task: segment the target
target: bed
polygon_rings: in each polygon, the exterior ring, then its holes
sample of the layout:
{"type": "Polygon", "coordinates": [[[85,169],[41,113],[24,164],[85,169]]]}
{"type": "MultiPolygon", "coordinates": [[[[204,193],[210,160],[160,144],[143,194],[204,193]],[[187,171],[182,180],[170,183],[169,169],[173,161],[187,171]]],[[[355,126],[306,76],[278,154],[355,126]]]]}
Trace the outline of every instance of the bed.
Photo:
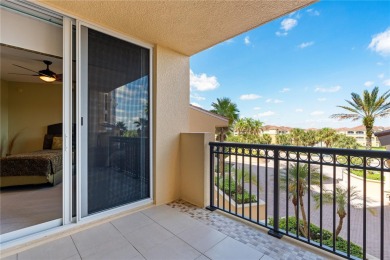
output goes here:
{"type": "Polygon", "coordinates": [[[47,133],[44,138],[43,146],[43,150],[13,155],[5,157],[0,159],[0,187],[18,186],[22,185],[41,184],[48,183],[54,186],[62,182],[62,148],[58,145],[53,148],[53,142],[61,142],[61,147],[62,145],[62,124],[56,124],[54,125],[49,125],[47,129],[47,133]]]}

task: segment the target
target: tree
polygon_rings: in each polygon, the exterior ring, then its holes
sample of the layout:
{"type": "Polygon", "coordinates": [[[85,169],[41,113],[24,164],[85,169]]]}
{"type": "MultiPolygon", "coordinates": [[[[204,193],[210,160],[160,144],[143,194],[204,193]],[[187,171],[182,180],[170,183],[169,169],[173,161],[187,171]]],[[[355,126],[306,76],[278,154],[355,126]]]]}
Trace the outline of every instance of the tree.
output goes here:
{"type": "Polygon", "coordinates": [[[312,146],[312,147],[317,143],[319,139],[318,136],[318,132],[314,130],[309,130],[305,132],[304,133],[302,137],[302,142],[304,146],[312,146]]]}
{"type": "Polygon", "coordinates": [[[298,146],[302,145],[302,139],[304,134],[304,130],[299,128],[295,128],[291,130],[290,135],[292,139],[292,141],[294,145],[298,146]]]}
{"type": "Polygon", "coordinates": [[[371,149],[371,145],[373,130],[374,123],[376,118],[381,118],[386,117],[390,115],[390,101],[388,100],[390,96],[390,90],[387,91],[382,95],[378,97],[379,89],[380,88],[376,87],[370,93],[368,90],[364,90],[363,94],[363,98],[356,93],[351,93],[352,101],[344,100],[351,106],[337,106],[348,111],[350,113],[345,113],[335,114],[331,115],[331,118],[336,118],[340,120],[350,119],[353,121],[361,120],[366,129],[366,147],[369,151],[371,149]]]}
{"type": "MultiPolygon", "coordinates": [[[[345,188],[337,184],[335,193],[336,197],[337,213],[339,217],[339,221],[337,227],[335,231],[336,238],[340,233],[342,229],[344,219],[347,215],[347,211],[346,209],[348,205],[348,188],[345,188]]],[[[333,190],[329,190],[323,189],[322,200],[322,204],[328,204],[333,205],[333,194],[334,194],[333,190]]],[[[360,197],[358,191],[355,186],[351,186],[349,190],[350,194],[350,203],[357,200],[362,200],[361,195],[360,197]]],[[[320,194],[316,194],[312,197],[314,197],[316,204],[317,210],[321,206],[320,201],[320,194]]],[[[368,208],[371,214],[375,214],[375,210],[368,208]]]]}
{"type": "Polygon", "coordinates": [[[228,129],[222,128],[217,129],[217,133],[219,137],[219,141],[223,142],[225,140],[225,136],[230,130],[236,120],[238,120],[239,116],[239,111],[236,104],[232,102],[229,98],[223,97],[225,98],[218,99],[220,98],[217,98],[217,102],[214,102],[210,105],[214,108],[210,111],[212,112],[225,117],[229,119],[229,125],[228,129]]]}
{"type": "MultiPolygon", "coordinates": [[[[308,230],[309,230],[305,208],[304,203],[304,195],[311,190],[307,182],[308,176],[310,174],[310,185],[319,185],[321,177],[316,168],[310,166],[310,173],[308,164],[300,163],[302,164],[290,163],[288,171],[288,181],[287,179],[287,175],[281,176],[281,186],[288,189],[288,196],[294,206],[295,215],[298,222],[298,202],[301,214],[300,214],[303,222],[303,226],[299,225],[299,229],[303,235],[307,238],[309,234],[308,230]]],[[[322,177],[325,179],[325,176],[322,177]]]]}
{"type": "Polygon", "coordinates": [[[120,135],[121,136],[123,136],[126,131],[127,131],[127,127],[125,123],[123,121],[119,121],[116,123],[116,127],[119,129],[120,135]]]}
{"type": "Polygon", "coordinates": [[[330,147],[334,142],[336,142],[338,137],[337,134],[336,130],[329,128],[322,128],[319,133],[321,142],[324,142],[326,146],[326,147],[330,147]]]}
{"type": "Polygon", "coordinates": [[[263,124],[263,122],[256,120],[252,118],[241,118],[236,121],[234,125],[234,130],[240,134],[246,134],[259,135],[261,131],[261,128],[263,124]]]}
{"type": "Polygon", "coordinates": [[[346,136],[342,134],[339,134],[337,140],[335,144],[336,147],[341,148],[350,149],[354,149],[358,148],[359,145],[354,137],[346,136]]]}
{"type": "Polygon", "coordinates": [[[263,134],[262,138],[263,138],[265,144],[271,144],[272,143],[272,139],[271,135],[267,134],[263,134]]]}
{"type": "Polygon", "coordinates": [[[290,135],[288,134],[280,134],[276,136],[276,143],[280,145],[292,145],[292,139],[290,135]]]}
{"type": "Polygon", "coordinates": [[[148,129],[149,123],[147,119],[145,118],[140,118],[136,121],[134,121],[134,125],[136,126],[138,135],[141,136],[144,134],[147,135],[148,133],[148,129]]]}

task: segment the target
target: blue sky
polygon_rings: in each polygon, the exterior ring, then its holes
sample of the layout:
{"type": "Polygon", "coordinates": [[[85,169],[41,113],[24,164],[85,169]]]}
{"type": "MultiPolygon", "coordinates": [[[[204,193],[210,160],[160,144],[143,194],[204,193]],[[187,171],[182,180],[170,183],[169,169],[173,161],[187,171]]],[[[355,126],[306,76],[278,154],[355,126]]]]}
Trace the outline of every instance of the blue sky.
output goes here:
{"type": "MultiPolygon", "coordinates": [[[[351,92],[362,93],[364,89],[372,90],[373,86],[379,86],[381,94],[390,89],[390,1],[322,1],[280,18],[215,46],[191,57],[190,61],[191,73],[191,103],[211,110],[211,105],[217,98],[228,97],[237,104],[240,111],[240,117],[253,117],[267,124],[306,128],[313,127],[351,127],[361,124],[360,122],[340,121],[328,118],[331,114],[343,112],[337,105],[346,105],[345,99],[350,100],[351,92]]],[[[375,125],[390,126],[390,118],[377,120],[375,125]]]]}

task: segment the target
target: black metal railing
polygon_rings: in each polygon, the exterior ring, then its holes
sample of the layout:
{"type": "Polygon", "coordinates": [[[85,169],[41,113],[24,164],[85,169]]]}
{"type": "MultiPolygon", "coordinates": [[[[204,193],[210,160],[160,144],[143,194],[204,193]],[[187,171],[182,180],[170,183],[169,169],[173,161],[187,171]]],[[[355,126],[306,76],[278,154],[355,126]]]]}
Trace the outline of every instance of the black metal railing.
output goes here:
{"type": "Polygon", "coordinates": [[[385,245],[390,243],[390,186],[390,151],[377,151],[306,147],[210,142],[210,210],[216,209],[224,211],[269,229],[269,234],[278,237],[285,235],[346,258],[366,258],[390,259],[390,247],[385,245]]]}

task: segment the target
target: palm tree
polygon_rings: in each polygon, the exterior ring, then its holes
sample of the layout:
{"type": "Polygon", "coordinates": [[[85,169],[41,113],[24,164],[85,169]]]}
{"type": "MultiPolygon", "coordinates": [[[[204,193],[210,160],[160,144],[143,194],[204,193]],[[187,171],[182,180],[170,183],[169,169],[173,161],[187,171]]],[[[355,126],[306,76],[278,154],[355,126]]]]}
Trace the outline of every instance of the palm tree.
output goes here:
{"type": "Polygon", "coordinates": [[[280,145],[292,145],[292,139],[290,135],[288,134],[278,134],[276,137],[276,143],[280,145]]]}
{"type": "Polygon", "coordinates": [[[229,122],[229,129],[221,128],[218,129],[219,141],[223,142],[225,140],[225,136],[230,130],[234,122],[238,120],[239,116],[239,111],[236,104],[232,102],[229,98],[223,97],[225,98],[218,99],[220,98],[217,98],[217,102],[214,102],[210,105],[214,108],[210,111],[212,112],[225,117],[228,118],[229,122]]]}
{"type": "MultiPolygon", "coordinates": [[[[286,188],[287,182],[288,181],[288,196],[294,206],[295,215],[298,222],[298,202],[300,207],[301,217],[304,224],[299,226],[299,230],[304,237],[308,238],[309,234],[309,228],[307,222],[307,218],[304,203],[304,197],[307,192],[309,192],[308,182],[307,181],[309,173],[309,168],[308,164],[303,164],[290,163],[288,171],[288,180],[287,179],[287,175],[281,177],[281,184],[282,188],[286,188]]],[[[310,167],[310,185],[319,185],[321,177],[316,168],[310,167]]],[[[325,179],[325,175],[323,178],[325,179]]]]}
{"type": "MultiPolygon", "coordinates": [[[[337,184],[335,193],[336,197],[337,213],[339,217],[339,221],[337,227],[335,231],[336,238],[340,233],[342,229],[344,219],[347,215],[348,197],[348,188],[345,188],[337,184]]],[[[333,205],[333,197],[334,191],[330,190],[323,189],[322,200],[322,204],[328,204],[333,205]]],[[[361,196],[360,196],[358,191],[355,186],[351,186],[349,190],[350,194],[350,203],[356,200],[362,200],[361,196]]],[[[321,206],[320,199],[320,194],[316,194],[312,197],[314,197],[316,204],[317,210],[321,206]]],[[[368,208],[369,212],[375,216],[375,210],[368,208]]]]}
{"type": "Polygon", "coordinates": [[[290,135],[292,137],[293,143],[294,145],[298,146],[302,144],[302,138],[304,134],[304,130],[299,128],[295,128],[291,130],[290,135]]]}
{"type": "Polygon", "coordinates": [[[363,93],[363,98],[359,95],[355,93],[351,93],[352,101],[346,100],[346,102],[351,106],[337,106],[350,112],[349,113],[333,114],[330,118],[336,118],[340,120],[348,119],[352,119],[354,121],[361,119],[366,129],[366,148],[370,150],[371,149],[371,145],[373,130],[374,123],[376,118],[381,118],[386,117],[390,115],[390,101],[387,100],[390,96],[390,90],[386,91],[382,96],[378,97],[379,88],[375,87],[370,93],[365,89],[363,93]]]}
{"type": "Polygon", "coordinates": [[[305,132],[302,137],[302,142],[304,146],[312,146],[312,147],[317,143],[319,138],[318,137],[318,132],[314,130],[309,130],[305,132]]]}
{"type": "Polygon", "coordinates": [[[271,144],[272,143],[272,139],[271,135],[267,134],[263,134],[262,138],[263,138],[265,144],[271,144]]]}
{"type": "Polygon", "coordinates": [[[337,134],[336,130],[329,128],[322,128],[320,131],[319,136],[320,134],[320,141],[325,143],[326,147],[330,147],[334,142],[336,142],[338,137],[337,134]]]}

